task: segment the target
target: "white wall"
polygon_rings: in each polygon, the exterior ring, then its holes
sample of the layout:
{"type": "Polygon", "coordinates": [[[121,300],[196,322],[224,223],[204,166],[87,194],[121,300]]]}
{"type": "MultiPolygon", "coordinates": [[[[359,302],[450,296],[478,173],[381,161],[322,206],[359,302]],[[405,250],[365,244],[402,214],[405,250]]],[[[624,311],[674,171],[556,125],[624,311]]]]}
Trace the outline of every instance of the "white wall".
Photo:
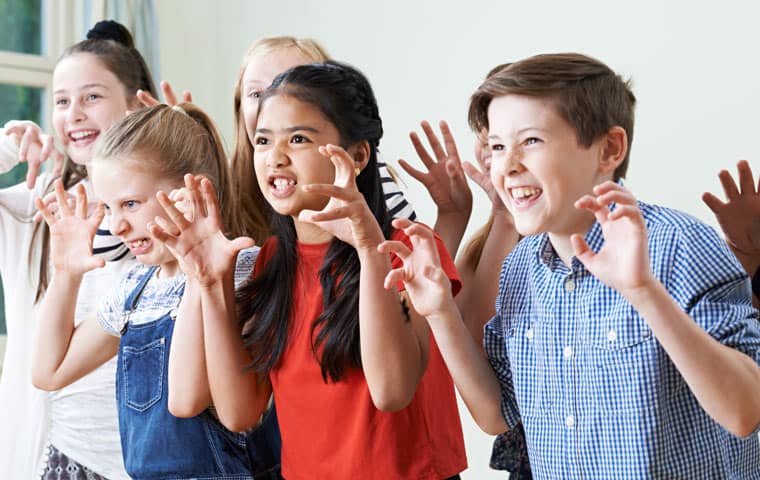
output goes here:
{"type": "MultiPolygon", "coordinates": [[[[488,70],[497,64],[544,52],[577,51],[595,56],[633,80],[638,102],[635,139],[627,184],[640,198],[684,210],[710,223],[716,224],[699,198],[704,190],[721,191],[716,175],[720,168],[733,168],[738,159],[747,158],[760,173],[759,121],[760,99],[760,36],[757,22],[760,12],[756,2],[639,1],[615,4],[609,1],[562,2],[536,1],[528,2],[472,0],[454,3],[388,0],[382,2],[301,0],[273,2],[229,0],[223,2],[160,0],[158,4],[163,75],[179,87],[191,89],[198,103],[207,108],[219,122],[231,146],[231,93],[241,57],[248,45],[260,37],[285,34],[314,37],[324,44],[335,58],[354,64],[365,72],[375,87],[386,132],[381,148],[387,161],[402,157],[417,163],[407,135],[423,119],[449,121],[465,158],[470,158],[473,142],[465,121],[468,98],[488,70]]],[[[463,409],[470,468],[465,479],[504,478],[486,467],[491,439],[479,433],[463,409]]],[[[425,191],[408,178],[409,196],[424,221],[433,223],[435,212],[425,191]]],[[[472,226],[483,222],[488,212],[487,200],[478,191],[472,226]]]]}

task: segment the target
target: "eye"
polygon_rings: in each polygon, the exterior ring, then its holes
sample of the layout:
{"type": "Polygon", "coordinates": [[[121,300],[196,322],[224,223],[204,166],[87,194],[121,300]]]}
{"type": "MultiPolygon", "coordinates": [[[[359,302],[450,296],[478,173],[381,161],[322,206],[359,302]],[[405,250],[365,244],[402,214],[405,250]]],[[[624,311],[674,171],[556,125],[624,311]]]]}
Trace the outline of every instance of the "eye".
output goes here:
{"type": "Polygon", "coordinates": [[[260,136],[254,138],[254,144],[257,145],[268,145],[269,143],[269,139],[265,137],[260,136]]]}
{"type": "Polygon", "coordinates": [[[134,200],[127,200],[122,203],[122,207],[129,210],[136,208],[139,204],[140,203],[134,200]]]}
{"type": "Polygon", "coordinates": [[[261,92],[256,90],[252,90],[248,92],[247,92],[246,96],[249,98],[256,100],[258,100],[261,96],[261,92]]]}
{"type": "Polygon", "coordinates": [[[540,142],[542,140],[536,137],[529,137],[523,141],[523,144],[527,146],[536,144],[540,142]]]}
{"type": "Polygon", "coordinates": [[[297,143],[295,144],[306,143],[310,143],[309,139],[302,135],[296,134],[291,139],[291,143],[297,143]]]}
{"type": "Polygon", "coordinates": [[[493,144],[489,146],[491,151],[491,152],[502,151],[504,150],[504,145],[502,144],[493,144]]]}
{"type": "Polygon", "coordinates": [[[68,104],[68,99],[64,98],[58,98],[54,102],[56,106],[64,106],[68,104]]]}
{"type": "Polygon", "coordinates": [[[86,95],[86,100],[89,101],[94,101],[102,97],[101,96],[101,95],[93,93],[86,95]]]}

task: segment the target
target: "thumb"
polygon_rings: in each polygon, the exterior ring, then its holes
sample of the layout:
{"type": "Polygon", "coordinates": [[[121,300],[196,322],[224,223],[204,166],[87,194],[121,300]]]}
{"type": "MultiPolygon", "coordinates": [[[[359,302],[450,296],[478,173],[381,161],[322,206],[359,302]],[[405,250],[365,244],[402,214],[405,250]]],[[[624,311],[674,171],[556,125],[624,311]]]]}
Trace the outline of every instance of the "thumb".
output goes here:
{"type": "Polygon", "coordinates": [[[255,246],[255,242],[252,238],[248,237],[237,237],[230,242],[231,246],[234,251],[238,251],[255,246]]]}

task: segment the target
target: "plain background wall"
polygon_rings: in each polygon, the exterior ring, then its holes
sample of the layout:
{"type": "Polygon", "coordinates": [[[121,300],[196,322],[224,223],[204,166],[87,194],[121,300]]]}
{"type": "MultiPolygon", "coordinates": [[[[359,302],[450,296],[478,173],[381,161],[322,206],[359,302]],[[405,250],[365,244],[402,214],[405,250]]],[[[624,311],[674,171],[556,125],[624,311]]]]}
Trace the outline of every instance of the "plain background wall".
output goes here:
{"type": "MultiPolygon", "coordinates": [[[[334,58],[348,62],[363,70],[375,88],[386,131],[380,148],[385,159],[393,163],[400,157],[419,165],[408,138],[408,131],[418,128],[419,121],[446,119],[450,123],[464,159],[472,159],[473,137],[465,123],[469,96],[492,66],[538,53],[576,51],[597,57],[626,77],[631,77],[638,100],[635,136],[627,184],[641,199],[678,208],[716,225],[700,198],[703,191],[721,192],[716,174],[722,167],[735,171],[735,161],[746,157],[760,174],[759,120],[760,96],[760,30],[756,26],[760,8],[756,2],[723,2],[651,1],[618,3],[607,1],[526,2],[471,0],[457,3],[387,0],[382,2],[297,0],[274,2],[231,0],[212,2],[197,0],[161,0],[157,3],[163,76],[179,89],[190,89],[199,105],[208,110],[221,126],[230,149],[232,145],[232,89],[244,50],[258,38],[280,34],[319,39],[334,58]]],[[[491,439],[478,431],[464,408],[462,414],[470,467],[463,477],[469,479],[504,478],[504,474],[487,469],[491,439]]],[[[406,175],[407,196],[424,222],[435,223],[435,210],[424,189],[406,175]]],[[[475,185],[475,206],[469,232],[486,220],[490,205],[475,185]]]]}

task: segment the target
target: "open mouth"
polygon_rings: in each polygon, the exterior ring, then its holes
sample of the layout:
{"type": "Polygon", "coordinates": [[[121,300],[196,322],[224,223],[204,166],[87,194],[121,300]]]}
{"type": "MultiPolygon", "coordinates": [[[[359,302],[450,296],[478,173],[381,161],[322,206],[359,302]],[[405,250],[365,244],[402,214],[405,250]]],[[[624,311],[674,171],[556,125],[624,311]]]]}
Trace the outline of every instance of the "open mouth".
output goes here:
{"type": "Polygon", "coordinates": [[[514,202],[518,206],[527,206],[531,204],[535,201],[541,196],[542,192],[541,188],[533,187],[516,187],[510,189],[510,195],[514,202]]]}
{"type": "Polygon", "coordinates": [[[97,138],[99,134],[99,130],[79,130],[77,131],[69,132],[68,137],[71,143],[78,146],[90,144],[97,138]]]}
{"type": "Polygon", "coordinates": [[[295,190],[295,186],[297,182],[291,178],[280,176],[274,176],[269,178],[269,184],[271,188],[272,186],[272,191],[275,196],[282,197],[289,195],[295,190]]]}
{"type": "Polygon", "coordinates": [[[143,238],[137,240],[126,242],[127,245],[130,250],[135,256],[140,255],[147,253],[150,249],[152,245],[152,241],[147,238],[143,238]]]}

